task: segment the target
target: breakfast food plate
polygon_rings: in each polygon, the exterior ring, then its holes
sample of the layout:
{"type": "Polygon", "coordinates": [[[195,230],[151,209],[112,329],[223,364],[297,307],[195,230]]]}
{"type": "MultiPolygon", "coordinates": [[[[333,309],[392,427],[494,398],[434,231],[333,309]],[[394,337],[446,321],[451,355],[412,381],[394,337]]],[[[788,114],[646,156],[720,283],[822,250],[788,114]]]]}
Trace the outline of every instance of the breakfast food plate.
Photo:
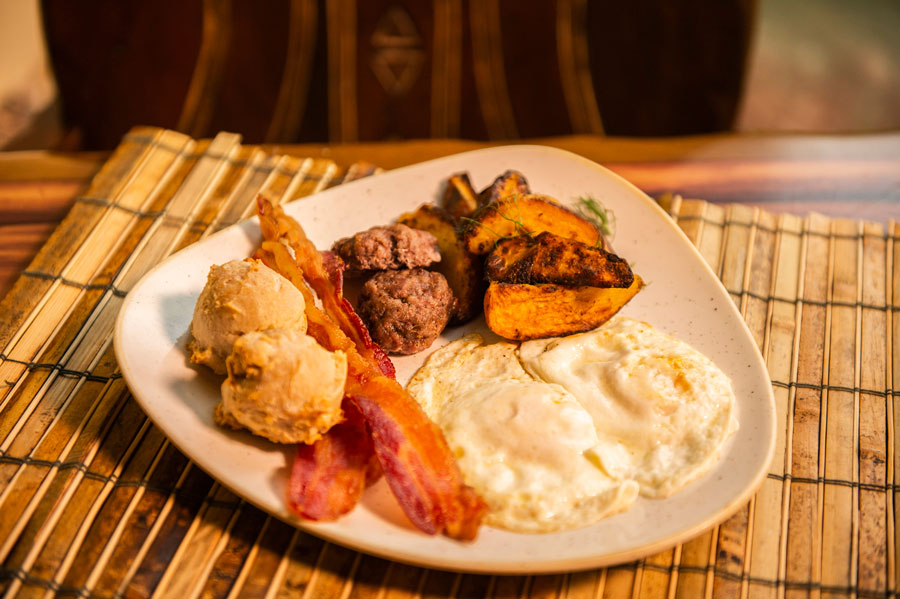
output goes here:
{"type": "MultiPolygon", "coordinates": [[[[316,247],[327,250],[335,240],[375,225],[392,222],[400,215],[436,198],[442,181],[455,172],[468,171],[477,187],[486,185],[500,172],[513,168],[527,175],[531,188],[567,203],[589,193],[615,214],[614,250],[630,262],[648,285],[620,313],[644,321],[688,343],[707,356],[732,379],[740,425],[709,472],[667,499],[640,498],[630,509],[583,528],[554,533],[520,534],[483,526],[476,541],[464,542],[426,535],[411,526],[383,480],[370,488],[354,511],[334,523],[310,523],[291,516],[284,495],[295,448],[276,445],[247,433],[223,430],[212,422],[221,379],[207,370],[188,363],[186,347],[193,310],[211,265],[249,256],[260,243],[260,231],[256,218],[233,226],[183,250],[155,268],[129,292],[116,324],[115,345],[121,371],[138,402],[175,445],[217,480],[254,505],[317,536],[365,552],[418,565],[454,570],[505,574],[567,571],[610,565],[636,559],[684,541],[728,517],[750,498],[765,476],[775,448],[775,406],[766,368],[751,336],[727,292],[685,236],[652,200],[619,176],[579,156],[559,150],[533,146],[509,146],[459,154],[348,183],[286,206],[286,212],[298,220],[316,247]]],[[[433,350],[467,333],[478,332],[493,340],[481,317],[466,325],[447,329],[431,348],[418,354],[393,358],[399,382],[405,384],[433,350]]]]}

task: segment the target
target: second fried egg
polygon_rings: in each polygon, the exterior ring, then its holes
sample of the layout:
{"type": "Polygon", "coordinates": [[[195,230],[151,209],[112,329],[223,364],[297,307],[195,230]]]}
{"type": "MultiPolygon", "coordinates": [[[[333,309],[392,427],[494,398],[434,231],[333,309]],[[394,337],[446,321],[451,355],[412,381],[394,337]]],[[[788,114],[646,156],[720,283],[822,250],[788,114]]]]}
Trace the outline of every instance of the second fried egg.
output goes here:
{"type": "Polygon", "coordinates": [[[725,441],[737,428],[735,399],[730,380],[712,361],[684,342],[637,320],[618,316],[593,331],[566,337],[528,341],[520,346],[519,355],[528,372],[543,381],[560,385],[570,392],[591,415],[599,440],[595,455],[606,471],[614,479],[638,481],[643,497],[667,497],[706,472],[714,464],[725,441]]]}

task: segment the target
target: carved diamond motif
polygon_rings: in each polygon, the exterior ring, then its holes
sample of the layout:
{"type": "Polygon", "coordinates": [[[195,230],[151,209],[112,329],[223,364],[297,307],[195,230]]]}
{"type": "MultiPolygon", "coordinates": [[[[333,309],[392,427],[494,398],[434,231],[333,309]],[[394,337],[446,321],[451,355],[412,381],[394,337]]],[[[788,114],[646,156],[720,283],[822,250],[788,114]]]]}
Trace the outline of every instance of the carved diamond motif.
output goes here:
{"type": "Polygon", "coordinates": [[[372,55],[370,65],[376,77],[388,94],[395,97],[405,95],[415,82],[421,70],[424,59],[422,40],[409,14],[401,7],[396,5],[389,8],[379,21],[371,37],[372,55]]]}

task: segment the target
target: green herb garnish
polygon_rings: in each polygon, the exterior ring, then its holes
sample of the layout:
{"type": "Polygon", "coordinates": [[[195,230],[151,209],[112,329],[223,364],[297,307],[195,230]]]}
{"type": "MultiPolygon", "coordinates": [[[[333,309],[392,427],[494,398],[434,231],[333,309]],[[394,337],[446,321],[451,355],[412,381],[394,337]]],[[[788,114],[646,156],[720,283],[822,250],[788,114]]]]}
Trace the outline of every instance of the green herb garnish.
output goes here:
{"type": "Polygon", "coordinates": [[[500,202],[489,204],[481,209],[484,210],[493,210],[504,219],[514,224],[516,233],[515,235],[502,235],[480,221],[467,217],[461,217],[460,221],[470,224],[472,226],[478,226],[483,228],[496,236],[501,240],[511,239],[518,236],[525,235],[534,238],[534,232],[526,228],[523,222],[523,218],[518,203],[519,194],[515,194],[513,201],[514,206],[518,214],[518,218],[514,218],[504,213],[499,206],[500,202]]]}
{"type": "MultiPolygon", "coordinates": [[[[580,215],[594,223],[599,229],[604,237],[613,238],[615,227],[615,216],[612,210],[606,208],[601,202],[590,195],[578,196],[578,211],[580,215]]],[[[602,246],[602,240],[598,240],[598,246],[602,246]]]]}

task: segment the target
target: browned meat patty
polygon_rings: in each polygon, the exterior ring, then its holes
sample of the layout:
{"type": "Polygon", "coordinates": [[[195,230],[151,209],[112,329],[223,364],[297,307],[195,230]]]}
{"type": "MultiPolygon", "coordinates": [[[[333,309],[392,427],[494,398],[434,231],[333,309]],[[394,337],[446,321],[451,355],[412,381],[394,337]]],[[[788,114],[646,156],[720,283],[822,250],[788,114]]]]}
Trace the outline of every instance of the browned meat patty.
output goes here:
{"type": "Polygon", "coordinates": [[[357,311],[368,327],[372,337],[385,351],[402,354],[411,354],[428,348],[446,326],[450,316],[455,311],[456,301],[444,276],[439,273],[418,268],[410,270],[385,271],[376,274],[364,284],[359,299],[357,311]]]}
{"type": "Polygon", "coordinates": [[[436,238],[432,234],[400,224],[384,226],[378,226],[337,241],[333,245],[332,250],[337,253],[347,266],[349,274],[375,270],[392,270],[427,266],[440,260],[440,253],[436,238]]]}

